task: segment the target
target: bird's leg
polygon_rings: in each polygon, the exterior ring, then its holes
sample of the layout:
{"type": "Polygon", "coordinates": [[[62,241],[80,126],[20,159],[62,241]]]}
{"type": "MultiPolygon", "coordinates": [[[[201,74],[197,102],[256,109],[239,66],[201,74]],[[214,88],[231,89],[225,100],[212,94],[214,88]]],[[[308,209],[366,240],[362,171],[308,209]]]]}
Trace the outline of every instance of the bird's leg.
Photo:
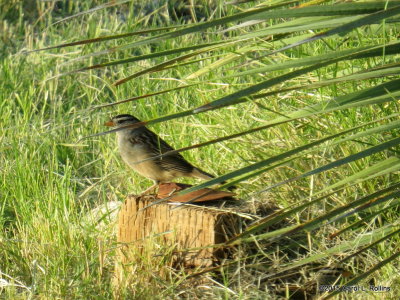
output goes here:
{"type": "Polygon", "coordinates": [[[149,192],[155,190],[155,189],[159,184],[159,182],[158,181],[154,181],[154,184],[148,188],[143,192],[139,195],[142,196],[148,194],[149,192]]]}

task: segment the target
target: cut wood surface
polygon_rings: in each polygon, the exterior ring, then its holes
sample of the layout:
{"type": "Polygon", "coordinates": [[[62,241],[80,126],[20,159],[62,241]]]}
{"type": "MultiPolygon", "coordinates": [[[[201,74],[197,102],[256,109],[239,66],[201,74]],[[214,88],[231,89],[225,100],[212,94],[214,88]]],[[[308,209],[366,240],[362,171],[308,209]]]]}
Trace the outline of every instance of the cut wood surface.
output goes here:
{"type": "MultiPolygon", "coordinates": [[[[149,242],[163,244],[173,248],[172,266],[178,266],[187,268],[200,267],[208,267],[217,264],[220,259],[228,255],[229,250],[212,246],[222,243],[238,232],[240,221],[238,216],[230,212],[204,206],[185,205],[179,208],[171,203],[163,203],[144,208],[157,199],[153,196],[128,196],[119,213],[117,241],[120,245],[119,249],[120,265],[132,265],[139,253],[150,250],[146,246],[149,242]]],[[[152,253],[147,253],[144,255],[161,255],[156,250],[152,253]]],[[[153,247],[154,250],[161,247],[153,247]]]]}

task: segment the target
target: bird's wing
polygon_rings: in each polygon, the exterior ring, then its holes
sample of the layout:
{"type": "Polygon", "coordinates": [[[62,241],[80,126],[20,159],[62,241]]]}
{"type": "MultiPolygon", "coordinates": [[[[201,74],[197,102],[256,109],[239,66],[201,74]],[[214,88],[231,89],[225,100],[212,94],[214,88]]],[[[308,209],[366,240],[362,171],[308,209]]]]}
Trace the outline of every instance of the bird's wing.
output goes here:
{"type": "MultiPolygon", "coordinates": [[[[191,173],[194,167],[188,162],[184,158],[179,152],[174,154],[155,159],[156,163],[160,165],[163,169],[168,170],[172,170],[179,171],[185,173],[191,173]]],[[[155,156],[166,153],[175,149],[152,131],[148,130],[141,136],[142,142],[152,146],[148,148],[152,153],[155,156]]]]}

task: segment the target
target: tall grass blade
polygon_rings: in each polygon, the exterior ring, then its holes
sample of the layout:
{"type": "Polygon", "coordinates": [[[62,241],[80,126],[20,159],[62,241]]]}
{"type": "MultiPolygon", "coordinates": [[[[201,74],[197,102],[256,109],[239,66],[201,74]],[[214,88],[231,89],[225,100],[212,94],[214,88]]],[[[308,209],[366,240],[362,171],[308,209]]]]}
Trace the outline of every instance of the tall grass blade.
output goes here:
{"type": "Polygon", "coordinates": [[[337,167],[360,159],[382,151],[398,145],[400,142],[400,138],[396,138],[389,141],[383,143],[379,145],[371,147],[365,150],[352,155],[350,155],[342,159],[337,160],[324,166],[317,168],[311,171],[295,177],[286,180],[273,185],[272,185],[263,191],[267,191],[271,189],[294,181],[329,170],[337,167]]]}

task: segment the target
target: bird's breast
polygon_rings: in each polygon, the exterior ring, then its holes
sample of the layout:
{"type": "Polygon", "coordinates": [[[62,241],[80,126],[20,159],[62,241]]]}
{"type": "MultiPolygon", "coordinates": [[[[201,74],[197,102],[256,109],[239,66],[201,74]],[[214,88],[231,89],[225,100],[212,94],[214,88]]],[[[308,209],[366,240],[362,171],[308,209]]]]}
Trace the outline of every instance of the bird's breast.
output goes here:
{"type": "Polygon", "coordinates": [[[125,140],[119,140],[119,150],[121,155],[125,162],[131,165],[131,163],[135,163],[150,157],[152,155],[151,154],[147,146],[141,143],[132,143],[129,141],[125,140]]]}
{"type": "Polygon", "coordinates": [[[118,140],[120,154],[125,163],[126,163],[133,169],[140,174],[150,179],[161,181],[167,179],[168,175],[156,162],[155,160],[147,160],[141,163],[140,161],[147,159],[153,156],[153,154],[148,147],[148,146],[142,143],[132,143],[131,141],[127,142],[127,140],[120,139],[118,140]]]}

